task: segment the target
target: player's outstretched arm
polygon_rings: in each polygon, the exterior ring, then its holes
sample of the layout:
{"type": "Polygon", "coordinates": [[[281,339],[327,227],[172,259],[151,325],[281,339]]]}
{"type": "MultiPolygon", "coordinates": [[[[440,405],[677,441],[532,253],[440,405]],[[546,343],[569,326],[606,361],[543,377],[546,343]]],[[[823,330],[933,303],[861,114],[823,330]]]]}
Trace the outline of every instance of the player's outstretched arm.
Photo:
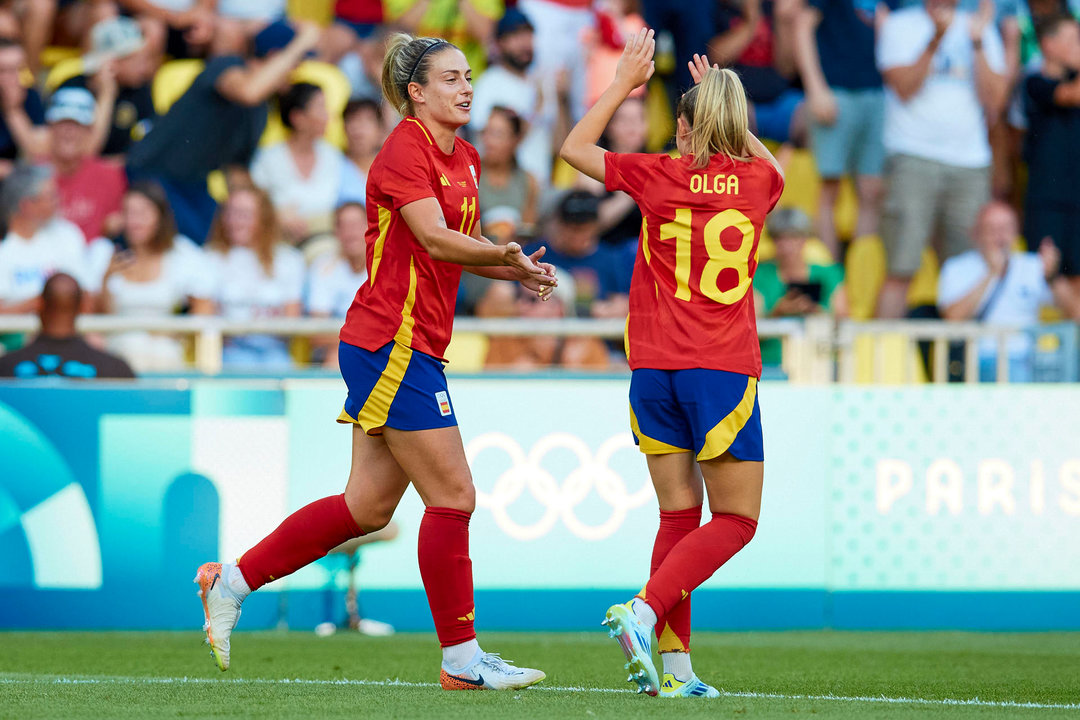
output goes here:
{"type": "Polygon", "coordinates": [[[569,133],[560,150],[560,157],[576,169],[601,182],[605,180],[604,150],[596,144],[617,109],[632,91],[649,80],[655,69],[653,58],[655,47],[654,33],[652,29],[643,30],[628,40],[618,65],[615,78],[593,106],[569,133]]]}
{"type": "MultiPolygon", "coordinates": [[[[546,247],[542,246],[527,257],[544,271],[545,275],[535,275],[510,266],[464,266],[465,270],[473,274],[486,278],[519,282],[529,290],[537,293],[538,297],[545,301],[549,299],[552,288],[558,285],[555,266],[548,263],[539,262],[546,252],[546,247]]],[[[471,236],[478,241],[493,244],[490,240],[482,236],[479,220],[474,226],[471,236]]]]}
{"type": "Polygon", "coordinates": [[[497,246],[485,240],[480,240],[447,227],[444,215],[438,201],[432,196],[403,205],[400,211],[404,220],[421,245],[433,259],[465,266],[507,266],[523,276],[540,278],[548,276],[545,268],[535,263],[523,253],[519,244],[513,241],[504,246],[497,246]]]}

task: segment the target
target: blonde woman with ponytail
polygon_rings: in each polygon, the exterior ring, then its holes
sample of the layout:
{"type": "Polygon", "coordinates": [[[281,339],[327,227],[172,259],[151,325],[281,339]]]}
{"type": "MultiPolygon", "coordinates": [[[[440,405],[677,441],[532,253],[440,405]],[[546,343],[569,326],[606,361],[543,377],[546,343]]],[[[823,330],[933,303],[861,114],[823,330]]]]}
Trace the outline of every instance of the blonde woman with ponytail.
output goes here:
{"type": "Polygon", "coordinates": [[[627,342],[631,370],[630,421],[635,440],[645,455],[660,506],[660,525],[653,548],[651,575],[643,590],[628,603],[610,607],[603,622],[625,651],[630,680],[643,692],[665,698],[718,697],[719,692],[696,677],[689,658],[691,592],[752,539],[756,529],[763,482],[763,449],[757,386],[761,365],[751,285],[756,267],[756,251],[765,219],[783,191],[783,172],[770,153],[749,131],[744,90],[734,71],[710,67],[706,58],[695,55],[689,69],[696,83],[678,103],[676,144],[681,155],[608,153],[595,144],[620,103],[653,75],[654,32],[645,30],[628,41],[612,84],[566,138],[560,155],[575,168],[603,183],[609,191],[624,190],[639,204],[643,220],[630,294],[627,342]],[[655,633],[663,662],[662,679],[651,658],[651,634],[655,633]],[[707,491],[711,520],[702,526],[702,506],[707,491]]]}
{"type": "Polygon", "coordinates": [[[344,542],[386,527],[409,484],[413,485],[426,506],[417,537],[420,571],[442,651],[441,686],[448,690],[517,690],[544,680],[544,672],[514,666],[479,647],[473,625],[475,614],[468,528],[475,505],[475,491],[443,370],[443,356],[451,335],[455,301],[463,268],[490,278],[517,280],[544,300],[556,284],[552,266],[538,262],[544,250],[527,257],[516,242],[500,247],[482,238],[478,216],[479,156],[474,148],[455,134],[469,120],[472,97],[471,71],[460,49],[443,40],[398,34],[391,40],[383,65],[382,87],[387,98],[403,117],[371,164],[367,185],[367,281],[360,287],[340,334],[339,365],[349,393],[337,421],[352,425],[352,467],[344,493],[317,500],[288,516],[277,529],[232,564],[206,563],[196,576],[203,602],[208,640],[220,669],[229,668],[231,635],[245,597],[264,584],[295,572],[344,542]]]}

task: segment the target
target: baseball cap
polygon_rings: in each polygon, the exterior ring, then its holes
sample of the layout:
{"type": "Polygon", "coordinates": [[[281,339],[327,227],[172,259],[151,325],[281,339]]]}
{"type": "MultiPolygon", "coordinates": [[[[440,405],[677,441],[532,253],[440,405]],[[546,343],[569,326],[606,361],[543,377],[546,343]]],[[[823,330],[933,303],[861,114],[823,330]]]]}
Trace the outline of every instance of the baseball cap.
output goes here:
{"type": "Polygon", "coordinates": [[[120,16],[103,20],[95,24],[91,30],[91,49],[83,57],[84,72],[94,74],[107,60],[122,58],[138,51],[145,45],[145,39],[138,22],[129,17],[120,16]]]}
{"type": "MultiPolygon", "coordinates": [[[[291,24],[284,20],[278,20],[268,25],[254,36],[253,53],[255,57],[262,58],[273,52],[282,50],[294,39],[296,32],[291,24]]],[[[307,56],[313,56],[315,52],[309,52],[307,56]]]]}
{"type": "Polygon", "coordinates": [[[810,236],[813,232],[813,226],[810,217],[802,210],[796,207],[782,207],[774,210],[767,218],[767,227],[771,237],[788,236],[810,236]]]}
{"type": "Polygon", "coordinates": [[[598,220],[599,197],[587,191],[581,190],[572,190],[561,199],[557,207],[557,217],[563,222],[569,224],[584,224],[598,220]]]}
{"type": "Polygon", "coordinates": [[[525,14],[515,8],[509,8],[505,12],[502,18],[498,21],[495,31],[495,37],[498,38],[524,28],[534,31],[534,26],[525,14]]]}
{"type": "Polygon", "coordinates": [[[96,102],[92,93],[87,89],[75,87],[58,89],[53,95],[49,106],[45,114],[46,123],[54,123],[66,120],[71,120],[88,127],[93,124],[96,106],[96,102]]]}

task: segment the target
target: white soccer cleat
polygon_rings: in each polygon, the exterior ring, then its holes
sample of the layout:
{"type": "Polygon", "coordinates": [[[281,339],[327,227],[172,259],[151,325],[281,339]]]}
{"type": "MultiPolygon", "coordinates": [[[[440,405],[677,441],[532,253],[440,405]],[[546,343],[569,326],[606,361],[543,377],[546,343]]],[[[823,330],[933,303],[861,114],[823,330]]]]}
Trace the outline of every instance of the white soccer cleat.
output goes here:
{"type": "Polygon", "coordinates": [[[627,603],[610,607],[602,624],[608,627],[610,636],[618,641],[627,659],[624,667],[629,673],[626,681],[638,684],[638,692],[654,696],[658,694],[659,680],[651,654],[651,630],[640,620],[627,603]]]}
{"type": "Polygon", "coordinates": [[[241,613],[241,601],[229,587],[222,574],[222,564],[214,562],[203,564],[198,570],[194,582],[199,585],[198,594],[202,600],[205,620],[203,627],[214,658],[221,671],[228,670],[230,662],[230,637],[241,613]]]}
{"type": "Polygon", "coordinates": [[[444,690],[514,690],[526,688],[545,679],[546,674],[539,670],[527,668],[519,668],[502,659],[497,653],[480,653],[477,660],[460,671],[451,672],[444,662],[441,668],[440,683],[444,690]]]}
{"type": "Polygon", "coordinates": [[[678,680],[672,673],[665,673],[660,686],[659,698],[688,698],[692,697],[713,698],[720,698],[720,692],[715,688],[706,684],[695,675],[685,682],[678,680]]]}

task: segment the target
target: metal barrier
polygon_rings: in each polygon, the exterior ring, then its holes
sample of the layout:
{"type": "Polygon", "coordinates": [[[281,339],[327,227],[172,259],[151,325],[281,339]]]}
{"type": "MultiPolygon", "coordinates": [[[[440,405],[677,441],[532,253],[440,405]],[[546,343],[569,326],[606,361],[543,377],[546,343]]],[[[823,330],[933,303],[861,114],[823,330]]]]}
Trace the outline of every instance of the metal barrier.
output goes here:
{"type": "MultiPolygon", "coordinates": [[[[949,343],[962,342],[966,383],[979,381],[979,343],[988,337],[995,341],[997,382],[1009,381],[1009,340],[1015,333],[1031,333],[1031,329],[985,325],[980,323],[921,320],[852,322],[835,320],[827,316],[814,316],[803,319],[759,319],[758,330],[760,337],[781,339],[783,356],[782,369],[792,383],[816,384],[887,381],[887,367],[902,368],[891,380],[912,383],[924,378],[932,382],[945,382],[948,378],[949,343]],[[928,344],[930,359],[920,373],[918,343],[928,344]],[[865,371],[868,355],[870,371],[865,371]]],[[[102,334],[141,331],[189,337],[193,340],[195,370],[211,376],[222,371],[222,353],[225,337],[249,334],[269,334],[293,337],[336,336],[341,326],[341,319],[301,318],[271,318],[243,321],[207,316],[138,317],[107,315],[84,315],[78,319],[78,328],[83,333],[102,334]]],[[[618,341],[624,336],[625,320],[572,318],[563,319],[479,318],[456,318],[455,332],[496,336],[548,335],[555,336],[589,336],[618,341]]],[[[0,315],[0,334],[37,332],[39,319],[31,315],[0,315]]],[[[1064,343],[1067,353],[1076,356],[1075,336],[1064,343]]],[[[1075,372],[1062,379],[1075,379],[1075,372]]]]}

